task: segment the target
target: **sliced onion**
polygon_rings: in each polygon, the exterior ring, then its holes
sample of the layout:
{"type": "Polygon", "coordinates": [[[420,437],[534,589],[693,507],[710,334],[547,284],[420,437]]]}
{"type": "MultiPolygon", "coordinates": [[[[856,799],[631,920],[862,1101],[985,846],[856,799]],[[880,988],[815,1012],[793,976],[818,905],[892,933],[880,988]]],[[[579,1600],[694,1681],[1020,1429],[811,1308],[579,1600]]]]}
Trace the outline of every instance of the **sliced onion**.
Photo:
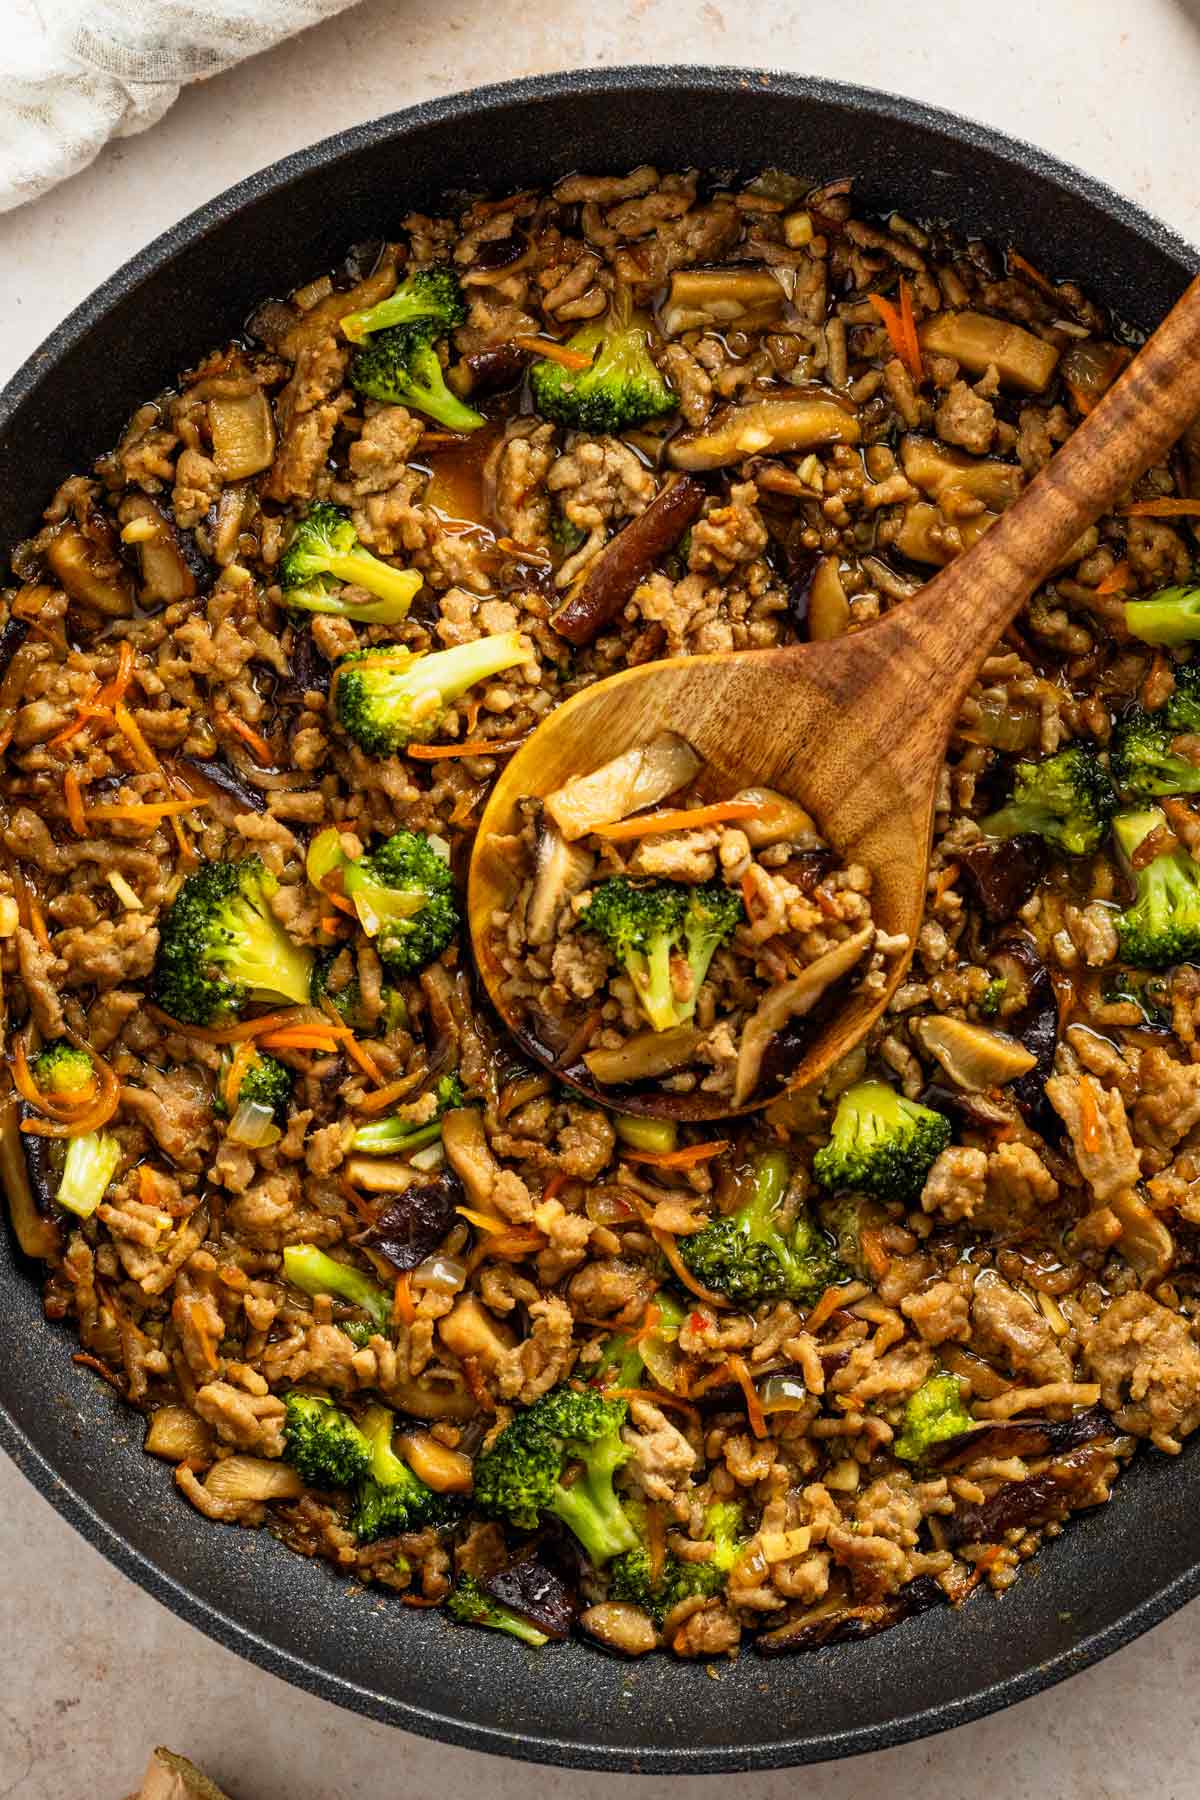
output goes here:
{"type": "Polygon", "coordinates": [[[281,1462],[243,1455],[235,1455],[215,1464],[208,1474],[204,1484],[208,1493],[221,1500],[259,1502],[298,1498],[304,1493],[304,1484],[296,1470],[281,1462]]]}
{"type": "Polygon", "coordinates": [[[590,1189],[585,1200],[585,1210],[592,1223],[607,1226],[627,1224],[637,1217],[636,1210],[628,1199],[622,1196],[618,1188],[612,1185],[590,1189]]]}
{"type": "Polygon", "coordinates": [[[428,895],[414,891],[389,889],[377,890],[386,897],[386,906],[380,912],[372,902],[372,896],[376,889],[369,887],[353,887],[349,894],[365,933],[374,938],[388,922],[415,916],[427,903],[428,895]]]}
{"type": "Polygon", "coordinates": [[[427,841],[430,848],[443,860],[448,864],[450,862],[451,852],[450,846],[447,840],[436,834],[429,834],[427,841]]]}
{"type": "Polygon", "coordinates": [[[227,1136],[229,1140],[253,1148],[262,1148],[278,1142],[282,1134],[274,1119],[272,1108],[261,1102],[251,1100],[240,1102],[232,1117],[227,1136]]]}
{"type": "Polygon", "coordinates": [[[774,1375],[767,1378],[758,1389],[759,1404],[764,1415],[779,1412],[793,1412],[801,1410],[812,1401],[808,1390],[803,1382],[786,1375],[774,1375]]]}
{"type": "Polygon", "coordinates": [[[683,1359],[674,1340],[669,1341],[660,1335],[656,1329],[641,1341],[638,1347],[646,1372],[658,1387],[669,1394],[678,1390],[678,1372],[683,1359]]]}
{"type": "Polygon", "coordinates": [[[441,1166],[445,1160],[445,1152],[441,1141],[436,1141],[423,1147],[412,1155],[409,1160],[411,1167],[424,1172],[429,1172],[441,1166]]]}
{"type": "Polygon", "coordinates": [[[414,1288],[422,1287],[449,1294],[460,1292],[465,1285],[467,1277],[466,1265],[459,1259],[442,1252],[424,1260],[412,1273],[411,1284],[414,1288]]]}
{"type": "Polygon", "coordinates": [[[306,873],[311,884],[320,889],[328,875],[345,866],[349,860],[342,849],[339,829],[335,827],[328,827],[315,835],[309,845],[306,857],[306,873]]]}

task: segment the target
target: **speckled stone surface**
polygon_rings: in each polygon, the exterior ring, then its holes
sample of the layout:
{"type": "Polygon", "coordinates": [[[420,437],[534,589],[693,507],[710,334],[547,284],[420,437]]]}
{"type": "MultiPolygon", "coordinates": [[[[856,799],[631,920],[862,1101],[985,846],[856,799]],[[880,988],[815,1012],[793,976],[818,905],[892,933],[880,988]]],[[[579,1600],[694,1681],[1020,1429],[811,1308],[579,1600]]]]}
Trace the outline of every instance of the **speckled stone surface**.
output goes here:
{"type": "MultiPolygon", "coordinates": [[[[577,65],[669,60],[773,65],[893,89],[976,116],[1083,165],[1200,243],[1200,200],[1194,162],[1200,77],[1200,0],[1006,0],[1002,7],[961,0],[937,8],[864,0],[849,8],[772,0],[750,9],[727,0],[621,0],[605,9],[576,0],[511,17],[486,0],[368,0],[367,4],[232,74],[189,91],[156,131],[110,148],[94,167],[33,207],[0,218],[0,380],[71,306],[152,235],[242,175],[341,126],[474,83],[577,65]]],[[[133,1787],[154,1742],[185,1750],[240,1800],[376,1800],[393,1792],[460,1800],[483,1784],[497,1800],[516,1800],[532,1787],[547,1799],[608,1800],[636,1779],[530,1768],[438,1746],[350,1716],[251,1668],[166,1612],[91,1551],[5,1462],[0,1465],[0,1671],[0,1800],[113,1800],[133,1787]]],[[[851,1775],[859,1800],[957,1800],[963,1796],[1181,1800],[1196,1793],[1200,1732],[1194,1723],[1200,1664],[1195,1605],[1101,1666],[1009,1712],[942,1737],[862,1759],[854,1766],[736,1778],[745,1800],[781,1800],[801,1783],[809,1800],[833,1800],[851,1775]]],[[[716,1800],[728,1777],[636,1780],[638,1795],[716,1800]]]]}

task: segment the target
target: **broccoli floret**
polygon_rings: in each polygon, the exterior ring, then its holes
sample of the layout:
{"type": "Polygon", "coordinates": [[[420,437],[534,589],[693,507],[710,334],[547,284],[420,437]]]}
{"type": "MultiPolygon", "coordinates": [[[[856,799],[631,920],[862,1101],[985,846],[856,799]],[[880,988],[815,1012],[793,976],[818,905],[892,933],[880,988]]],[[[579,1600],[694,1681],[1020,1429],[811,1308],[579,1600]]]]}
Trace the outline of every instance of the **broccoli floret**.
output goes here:
{"type": "Polygon", "coordinates": [[[435,343],[442,330],[433,321],[420,321],[379,332],[351,358],[350,381],[354,389],[386,404],[401,405],[425,414],[448,430],[456,432],[473,432],[487,423],[484,417],[461,401],[448,389],[435,343]]]}
{"type": "Polygon", "coordinates": [[[241,861],[206,862],[186,879],[162,920],[152,979],[153,997],[169,1015],[187,1024],[209,1025],[234,1017],[252,1000],[305,1003],[310,995],[313,953],[293,943],[267,905],[279,884],[256,855],[241,861]]]}
{"type": "Polygon", "coordinates": [[[586,325],[569,340],[568,349],[592,357],[590,368],[572,372],[557,361],[541,358],[530,367],[530,384],[536,410],[544,417],[588,433],[617,433],[674,411],[679,399],[655,366],[649,350],[649,335],[645,328],[616,313],[586,325]]]}
{"type": "Polygon", "coordinates": [[[483,1588],[475,1576],[465,1573],[459,1576],[446,1603],[446,1611],[459,1623],[481,1626],[504,1631],[532,1646],[541,1647],[550,1641],[548,1635],[510,1608],[493,1599],[483,1588]]]}
{"type": "Polygon", "coordinates": [[[34,1083],[40,1091],[48,1095],[83,1095],[85,1091],[94,1087],[96,1080],[92,1057],[86,1049],[78,1047],[65,1038],[58,1038],[43,1048],[32,1064],[31,1073],[34,1083]]]}
{"type": "MultiPolygon", "coordinates": [[[[704,1533],[714,1544],[713,1554],[706,1562],[686,1562],[669,1552],[662,1558],[658,1576],[654,1578],[652,1554],[645,1542],[613,1559],[608,1568],[609,1598],[639,1604],[660,1626],[665,1615],[683,1599],[695,1596],[708,1597],[722,1593],[743,1546],[743,1508],[736,1502],[717,1502],[705,1512],[704,1533]]],[[[634,1522],[644,1535],[644,1509],[632,1503],[628,1509],[634,1522]]]]}
{"type": "MultiPolygon", "coordinates": [[[[286,1065],[267,1053],[259,1051],[242,1074],[234,1099],[234,1105],[253,1104],[269,1107],[275,1124],[282,1127],[286,1121],[293,1082],[293,1073],[286,1065]]],[[[226,1057],[219,1068],[212,1110],[219,1117],[229,1116],[229,1110],[226,1100],[226,1079],[230,1060],[226,1057]]]]}
{"type": "Polygon", "coordinates": [[[342,616],[358,622],[392,624],[405,618],[423,579],[417,571],[396,569],[370,553],[360,542],[349,514],[328,502],[319,502],[310,507],[298,524],[277,572],[285,603],[290,609],[342,616]],[[343,596],[343,583],[366,589],[373,598],[367,601],[347,601],[343,596]]]}
{"type": "Polygon", "coordinates": [[[622,877],[611,877],[595,889],[580,921],[602,938],[614,959],[620,962],[633,985],[639,1005],[652,1027],[659,1032],[686,1023],[694,1015],[697,998],[715,952],[743,916],[739,897],[715,883],[697,888],[664,880],[640,885],[622,877]],[[686,957],[689,975],[686,997],[677,995],[671,960],[686,957]]]}
{"type": "Polygon", "coordinates": [[[1126,626],[1131,635],[1149,644],[1161,646],[1180,646],[1200,639],[1200,586],[1177,585],[1162,589],[1145,599],[1127,601],[1124,608],[1126,626]]]}
{"type": "Polygon", "coordinates": [[[435,737],[453,703],[469,688],[527,660],[529,652],[526,640],[517,632],[495,634],[435,653],[413,653],[398,645],[377,645],[351,653],[338,664],[334,693],[335,713],[342,728],[369,754],[399,754],[411,742],[425,742],[435,737]]]}
{"type": "Polygon", "coordinates": [[[283,1252],[284,1275],[287,1280],[309,1296],[333,1295],[368,1312],[376,1332],[386,1334],[391,1321],[392,1297],[361,1271],[351,1265],[337,1261],[313,1244],[286,1245],[283,1252]]]}
{"type": "Polygon", "coordinates": [[[466,310],[458,278],[450,267],[436,265],[410,271],[390,296],[371,307],[348,314],[341,321],[342,333],[353,343],[362,343],[370,334],[426,319],[444,333],[465,322],[466,310]]]}
{"type": "Polygon", "coordinates": [[[677,1239],[677,1250],[686,1267],[703,1285],[747,1308],[778,1298],[808,1299],[844,1276],[827,1237],[805,1212],[799,1212],[792,1224],[781,1229],[778,1216],[789,1183],[790,1169],[785,1153],[771,1150],[756,1158],[751,1196],[739,1209],[712,1222],[697,1233],[677,1239]]]}
{"type": "Polygon", "coordinates": [[[356,1028],[363,1023],[361,1011],[362,1002],[360,982],[354,977],[335,990],[329,985],[332,969],[345,948],[341,943],[325,951],[317,953],[314,959],[309,997],[310,1003],[319,1007],[326,999],[344,1023],[356,1028]]]}
{"type": "Polygon", "coordinates": [[[1156,711],[1155,717],[1160,719],[1177,734],[1200,733],[1200,658],[1187,664],[1176,664],[1173,668],[1174,685],[1171,694],[1162,707],[1156,711]]]}
{"type": "Polygon", "coordinates": [[[517,1414],[475,1464],[475,1502],[481,1511],[532,1531],[546,1515],[559,1519],[576,1537],[595,1566],[601,1566],[619,1552],[637,1547],[637,1534],[613,1486],[613,1476],[630,1454],[620,1435],[627,1413],[624,1401],[607,1400],[593,1387],[577,1391],[563,1383],[517,1414]],[[569,1486],[560,1479],[570,1464],[583,1465],[569,1486]]]}
{"type": "Polygon", "coordinates": [[[990,1018],[998,1015],[1007,990],[1008,983],[1006,977],[994,977],[989,982],[978,1003],[979,1012],[982,1016],[990,1018]]]}
{"type": "Polygon", "coordinates": [[[113,1134],[105,1131],[92,1131],[71,1138],[68,1143],[61,1176],[55,1199],[58,1205],[84,1219],[92,1215],[102,1200],[116,1173],[122,1154],[120,1142],[113,1134]]]}
{"type": "Polygon", "coordinates": [[[454,935],[460,923],[449,864],[425,835],[403,830],[388,838],[381,846],[344,866],[343,893],[353,904],[365,931],[373,938],[382,961],[394,976],[413,976],[439,956],[454,935]]]}
{"type": "Polygon", "coordinates": [[[441,1528],[455,1522],[462,1508],[454,1498],[432,1491],[391,1448],[395,1414],[381,1404],[369,1407],[362,1421],[362,1432],[370,1448],[369,1467],[358,1488],[352,1527],[360,1543],[430,1527],[441,1528]]]}
{"type": "Polygon", "coordinates": [[[1102,987],[1101,998],[1105,1004],[1128,1004],[1137,1008],[1145,1024],[1158,1029],[1171,1029],[1173,1012],[1168,979],[1160,975],[1136,975],[1130,969],[1119,969],[1107,978],[1102,987]]]}
{"type": "Polygon", "coordinates": [[[907,1401],[900,1431],[893,1444],[894,1453],[903,1460],[917,1462],[922,1461],[932,1446],[957,1436],[970,1428],[975,1423],[963,1404],[958,1380],[953,1375],[943,1372],[929,1377],[907,1401]]]}
{"type": "Polygon", "coordinates": [[[813,1176],[825,1188],[857,1190],[884,1200],[912,1201],[919,1195],[932,1164],[951,1139],[951,1122],[942,1115],[902,1096],[884,1082],[861,1081],[845,1091],[839,1101],[829,1142],[816,1152],[813,1162],[813,1176]]]}
{"type": "Polygon", "coordinates": [[[357,1153],[376,1154],[408,1153],[438,1140],[442,1137],[442,1118],[445,1112],[463,1106],[465,1097],[458,1075],[451,1074],[441,1078],[434,1089],[436,1111],[432,1119],[419,1126],[399,1116],[356,1128],[349,1147],[357,1153]]]}
{"type": "Polygon", "coordinates": [[[1110,749],[1110,766],[1114,780],[1124,792],[1141,798],[1200,792],[1200,766],[1172,749],[1177,732],[1165,722],[1162,712],[1148,713],[1139,708],[1125,716],[1117,727],[1110,749]]]}
{"type": "Polygon", "coordinates": [[[1006,838],[1026,833],[1036,833],[1050,845],[1071,855],[1088,855],[1098,848],[1117,804],[1110,780],[1094,749],[1079,743],[1037,762],[1017,763],[1012,796],[1006,806],[981,821],[981,828],[991,838],[1006,838]]]}
{"type": "MultiPolygon", "coordinates": [[[[1136,890],[1133,904],[1117,916],[1115,923],[1121,959],[1138,967],[1159,968],[1200,960],[1200,868],[1183,847],[1165,851],[1134,872],[1136,890]]],[[[1157,809],[1120,814],[1114,824],[1115,839],[1127,862],[1151,832],[1167,824],[1164,815],[1157,809]]]]}
{"type": "Polygon", "coordinates": [[[350,1417],[325,1398],[293,1390],[285,1397],[284,1456],[307,1484],[321,1488],[347,1487],[365,1475],[371,1461],[371,1445],[350,1417]]]}

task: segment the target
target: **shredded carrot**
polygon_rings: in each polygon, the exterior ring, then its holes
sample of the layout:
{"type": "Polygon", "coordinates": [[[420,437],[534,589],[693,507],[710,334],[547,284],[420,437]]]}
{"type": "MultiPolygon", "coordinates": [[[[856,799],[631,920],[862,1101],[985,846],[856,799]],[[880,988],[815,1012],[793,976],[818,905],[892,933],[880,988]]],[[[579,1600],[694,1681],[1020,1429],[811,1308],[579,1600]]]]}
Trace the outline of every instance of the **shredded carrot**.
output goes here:
{"type": "Polygon", "coordinates": [[[1079,1085],[1079,1106],[1081,1129],[1081,1147],[1090,1153],[1095,1153],[1101,1150],[1103,1142],[1100,1114],[1092,1079],[1086,1075],[1081,1078],[1079,1085]]]}
{"type": "Polygon", "coordinates": [[[470,1207],[458,1206],[456,1213],[478,1229],[491,1233],[507,1231],[507,1222],[497,1216],[488,1215],[470,1207]]]}
{"type": "Polygon", "coordinates": [[[145,773],[163,773],[158,759],[129,710],[121,701],[114,706],[114,722],[128,741],[134,754],[135,760],[145,773]]]}
{"type": "Polygon", "coordinates": [[[272,1033],[263,1034],[258,1040],[263,1048],[270,1051],[313,1051],[331,1055],[336,1054],[340,1046],[339,1039],[316,1024],[310,1027],[298,1026],[288,1027],[272,1033]]]}
{"type": "Polygon", "coordinates": [[[373,1092],[363,1097],[357,1104],[359,1112],[372,1113],[384,1110],[395,1101],[405,1098],[412,1090],[414,1083],[413,1076],[409,1075],[379,1087],[373,1092]]]}
{"type": "Polygon", "coordinates": [[[811,1335],[821,1328],[838,1309],[841,1304],[842,1290],[834,1285],[826,1288],[804,1321],[804,1330],[811,1335]]]}
{"type": "Polygon", "coordinates": [[[755,1388],[745,1361],[742,1357],[734,1355],[728,1358],[727,1366],[742,1390],[745,1400],[748,1420],[753,1434],[758,1439],[767,1437],[767,1424],[755,1388]]]}
{"type": "Polygon", "coordinates": [[[44,917],[39,902],[31,893],[29,900],[30,928],[40,948],[46,953],[50,953],[51,947],[50,940],[44,917]]]}
{"type": "Polygon", "coordinates": [[[593,357],[578,351],[574,351],[552,339],[539,336],[516,336],[512,341],[515,347],[524,352],[555,362],[571,372],[581,372],[592,367],[593,357]]]}
{"type": "Polygon", "coordinates": [[[78,1094],[43,1093],[36,1085],[29,1064],[25,1041],[22,1036],[16,1036],[13,1043],[12,1062],[12,1074],[13,1084],[22,1099],[48,1115],[67,1119],[92,1106],[96,1098],[97,1086],[94,1081],[78,1094]]]}
{"type": "Polygon", "coordinates": [[[744,908],[748,919],[753,920],[755,916],[757,893],[751,872],[747,870],[741,878],[740,887],[744,908]]]}
{"type": "Polygon", "coordinates": [[[149,1164],[144,1163],[138,1167],[138,1189],[139,1201],[144,1205],[155,1207],[159,1205],[159,1194],[157,1178],[154,1171],[149,1164]]]}
{"type": "Polygon", "coordinates": [[[403,1324],[410,1327],[416,1320],[416,1311],[411,1292],[411,1282],[409,1273],[403,1272],[396,1277],[393,1296],[392,1315],[392,1323],[396,1325],[403,1324]]]}
{"type": "Polygon", "coordinates": [[[1017,251],[1011,249],[1008,253],[1008,262],[1011,270],[1024,277],[1047,298],[1057,302],[1060,298],[1057,290],[1049,279],[1040,272],[1036,267],[1017,251]]]}
{"type": "Polygon", "coordinates": [[[206,806],[208,801],[198,798],[180,801],[121,803],[103,803],[87,807],[87,817],[94,820],[121,821],[155,826],[163,820],[187,813],[194,808],[206,806]]]}
{"type": "Polygon", "coordinates": [[[637,1331],[628,1340],[628,1347],[634,1348],[653,1334],[661,1320],[661,1309],[652,1298],[645,1306],[642,1322],[637,1331]]]}
{"type": "Polygon", "coordinates": [[[159,1008],[152,1005],[149,1009],[151,1016],[171,1029],[213,1044],[222,1045],[232,1044],[301,1022],[321,1024],[307,1017],[308,1009],[301,1007],[291,1007],[265,1014],[224,1027],[208,1027],[179,1021],[159,1008]]]}
{"type": "Polygon", "coordinates": [[[228,710],[220,710],[214,714],[214,721],[217,725],[226,727],[245,742],[257,760],[265,766],[275,763],[275,755],[268,741],[252,727],[228,710]]]}
{"type": "Polygon", "coordinates": [[[10,723],[0,730],[0,756],[5,753],[11,742],[13,736],[14,726],[10,723]]]}
{"type": "Polygon", "coordinates": [[[899,285],[900,307],[878,294],[867,295],[868,301],[883,324],[894,352],[918,386],[924,381],[924,372],[916,330],[909,284],[902,278],[899,285]]]}
{"type": "Polygon", "coordinates": [[[196,1335],[204,1362],[209,1368],[215,1370],[218,1366],[218,1359],[211,1339],[208,1333],[201,1303],[197,1301],[191,1303],[190,1312],[191,1323],[196,1335]]]}
{"type": "Polygon", "coordinates": [[[348,916],[357,922],[358,916],[357,910],[351,900],[347,899],[344,894],[336,893],[332,889],[322,886],[321,891],[326,900],[338,911],[348,916]]]}
{"type": "Polygon", "coordinates": [[[957,879],[960,873],[960,864],[951,862],[938,872],[935,882],[932,899],[934,905],[943,898],[945,894],[957,879]]]}
{"type": "Polygon", "coordinates": [[[652,1584],[657,1584],[664,1565],[666,1553],[666,1523],[661,1504],[651,1501],[646,1507],[646,1531],[650,1570],[650,1577],[652,1584]]]}
{"type": "Polygon", "coordinates": [[[865,1263],[874,1279],[879,1280],[886,1274],[891,1260],[882,1243],[879,1228],[867,1227],[860,1232],[860,1245],[865,1263]]]}
{"type": "Polygon", "coordinates": [[[134,674],[134,652],[130,639],[123,639],[119,645],[117,670],[114,675],[97,696],[98,702],[105,706],[114,705],[124,700],[134,674]]]}
{"type": "Polygon", "coordinates": [[[1097,595],[1108,595],[1124,591],[1129,585],[1132,578],[1131,565],[1126,559],[1117,563],[1113,568],[1097,585],[1095,591],[1097,595]]]}
{"type": "Polygon", "coordinates": [[[565,1185],[568,1179],[567,1175],[561,1170],[554,1173],[546,1183],[542,1191],[541,1198],[542,1203],[555,1198],[565,1185]]]}
{"type": "Polygon", "coordinates": [[[370,1080],[379,1085],[382,1080],[381,1071],[368,1051],[355,1037],[348,1028],[339,1033],[346,1054],[370,1080]]]}
{"type": "Polygon", "coordinates": [[[677,1279],[700,1300],[718,1309],[727,1309],[729,1303],[708,1289],[694,1278],[680,1257],[672,1235],[650,1225],[651,1235],[665,1257],[677,1279]]]}
{"type": "Polygon", "coordinates": [[[333,913],[320,916],[319,927],[323,932],[334,937],[343,938],[349,935],[349,928],[345,919],[333,913]]]}
{"type": "Polygon", "coordinates": [[[89,834],[84,810],[80,782],[74,770],[68,768],[63,774],[63,788],[68,821],[76,835],[83,838],[89,834]]]}
{"type": "Polygon", "coordinates": [[[648,1402],[657,1407],[665,1407],[674,1409],[684,1414],[698,1427],[700,1423],[699,1411],[685,1399],[659,1391],[642,1388],[609,1387],[604,1390],[605,1397],[626,1400],[640,1400],[648,1402]]]}
{"type": "Polygon", "coordinates": [[[258,1052],[253,1039],[244,1039],[239,1044],[229,1066],[224,1083],[224,1100],[227,1110],[232,1114],[237,1104],[237,1098],[243,1078],[257,1059],[258,1052]]]}
{"type": "Polygon", "coordinates": [[[85,1051],[93,1063],[94,1081],[80,1096],[41,1093],[33,1082],[28,1066],[25,1044],[19,1036],[14,1043],[12,1069],[13,1082],[20,1094],[49,1117],[21,1121],[21,1130],[32,1135],[55,1138],[69,1138],[97,1130],[113,1117],[120,1103],[120,1085],[111,1066],[68,1027],[65,1034],[76,1047],[85,1051]]]}
{"type": "Polygon", "coordinates": [[[1120,510],[1126,516],[1161,517],[1200,515],[1200,498],[1165,497],[1159,499],[1134,502],[1120,510]]]}
{"type": "Polygon", "coordinates": [[[700,828],[728,821],[758,818],[770,809],[763,803],[748,801],[729,801],[695,808],[666,810],[616,822],[610,825],[595,827],[595,834],[613,843],[661,833],[700,828]]]}
{"type": "Polygon", "coordinates": [[[494,1257],[504,1260],[520,1261],[545,1247],[547,1240],[543,1233],[533,1228],[510,1228],[506,1227],[482,1238],[473,1250],[467,1265],[468,1277],[484,1261],[494,1257]]]}
{"type": "Polygon", "coordinates": [[[409,743],[404,753],[412,759],[429,761],[476,756],[508,754],[525,741],[530,733],[526,732],[514,738],[501,740],[485,739],[468,740],[454,744],[423,744],[409,743]]]}
{"type": "Polygon", "coordinates": [[[376,1219],[376,1210],[357,1191],[343,1172],[336,1177],[339,1190],[367,1226],[374,1224],[376,1219]]]}
{"type": "Polygon", "coordinates": [[[713,1159],[729,1147],[729,1140],[715,1140],[702,1143],[687,1145],[669,1152],[639,1151],[622,1147],[621,1156],[626,1160],[666,1169],[688,1168],[713,1159]]]}

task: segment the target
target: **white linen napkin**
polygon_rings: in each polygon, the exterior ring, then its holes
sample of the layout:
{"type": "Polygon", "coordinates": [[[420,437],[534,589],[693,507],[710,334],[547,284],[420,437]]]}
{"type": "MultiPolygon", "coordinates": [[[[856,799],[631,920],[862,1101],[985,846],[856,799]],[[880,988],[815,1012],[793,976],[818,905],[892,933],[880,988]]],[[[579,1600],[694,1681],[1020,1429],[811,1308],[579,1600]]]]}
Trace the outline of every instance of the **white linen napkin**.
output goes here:
{"type": "Polygon", "coordinates": [[[86,166],[112,137],[133,135],[160,120],[185,83],[210,76],[350,6],[355,0],[0,0],[0,211],[34,198],[86,166]]]}

